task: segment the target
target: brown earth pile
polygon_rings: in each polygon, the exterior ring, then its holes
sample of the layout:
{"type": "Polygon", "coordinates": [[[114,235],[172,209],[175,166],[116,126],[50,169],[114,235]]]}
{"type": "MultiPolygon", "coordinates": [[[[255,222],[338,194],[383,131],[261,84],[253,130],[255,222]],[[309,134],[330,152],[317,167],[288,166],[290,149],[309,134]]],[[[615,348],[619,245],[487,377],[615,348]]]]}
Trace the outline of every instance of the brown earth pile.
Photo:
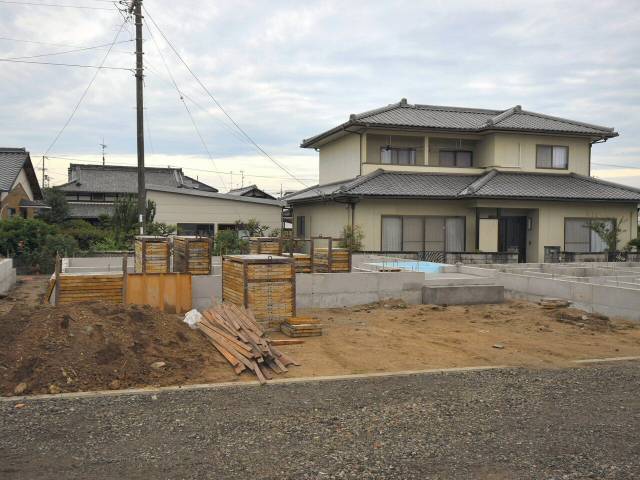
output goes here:
{"type": "Polygon", "coordinates": [[[199,332],[188,327],[179,316],[162,313],[149,307],[127,306],[98,302],[56,306],[15,304],[9,312],[0,317],[0,395],[51,393],[136,387],[152,385],[156,386],[171,385],[201,381],[226,381],[235,379],[225,360],[199,332]]]}

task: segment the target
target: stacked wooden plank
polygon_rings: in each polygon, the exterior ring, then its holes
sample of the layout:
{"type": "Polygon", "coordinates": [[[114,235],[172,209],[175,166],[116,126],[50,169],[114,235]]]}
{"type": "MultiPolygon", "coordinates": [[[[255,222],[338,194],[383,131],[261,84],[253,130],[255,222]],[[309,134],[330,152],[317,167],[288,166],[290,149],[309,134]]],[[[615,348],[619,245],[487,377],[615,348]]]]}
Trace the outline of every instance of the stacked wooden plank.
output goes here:
{"type": "Polygon", "coordinates": [[[137,236],[134,243],[135,257],[135,273],[165,273],[170,271],[170,247],[168,238],[155,236],[137,236]]]}
{"type": "Polygon", "coordinates": [[[273,346],[270,340],[265,337],[265,333],[248,310],[231,304],[220,304],[203,312],[203,318],[198,324],[199,329],[234,368],[235,372],[239,374],[246,370],[254,372],[261,384],[272,378],[272,373],[283,373],[288,371],[287,367],[291,365],[300,365],[273,346]]]}
{"type": "Polygon", "coordinates": [[[296,273],[311,273],[312,269],[311,257],[309,254],[301,253],[292,253],[295,263],[296,273]]]}
{"type": "Polygon", "coordinates": [[[287,319],[295,315],[295,267],[294,260],[289,257],[262,255],[231,255],[223,257],[222,274],[222,290],[223,300],[252,310],[257,320],[265,327],[279,328],[280,324],[287,319]]]}
{"type": "Polygon", "coordinates": [[[250,254],[253,254],[282,255],[283,245],[282,238],[278,237],[250,237],[249,242],[250,254]]]}
{"type": "Polygon", "coordinates": [[[177,236],[174,238],[173,249],[174,256],[173,265],[173,272],[190,273],[194,275],[209,275],[211,272],[211,257],[212,243],[211,239],[206,237],[184,236],[177,236]]]}
{"type": "Polygon", "coordinates": [[[116,274],[61,274],[56,281],[58,282],[56,289],[56,304],[64,304],[76,302],[91,301],[99,300],[116,303],[121,303],[123,300],[123,275],[120,273],[116,274]]]}
{"type": "Polygon", "coordinates": [[[314,251],[313,262],[315,272],[335,273],[342,272],[351,272],[351,252],[345,248],[315,248],[314,251]]]}
{"type": "Polygon", "coordinates": [[[317,319],[298,317],[294,317],[289,319],[281,324],[281,331],[288,336],[293,337],[297,337],[322,336],[322,326],[317,319]]]}

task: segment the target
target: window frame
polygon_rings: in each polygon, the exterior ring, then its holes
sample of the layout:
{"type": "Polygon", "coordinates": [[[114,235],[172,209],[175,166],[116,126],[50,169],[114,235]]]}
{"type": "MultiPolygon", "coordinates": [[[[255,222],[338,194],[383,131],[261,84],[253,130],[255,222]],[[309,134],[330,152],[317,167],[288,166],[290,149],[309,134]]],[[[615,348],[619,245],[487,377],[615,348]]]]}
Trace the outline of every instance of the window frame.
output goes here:
{"type": "Polygon", "coordinates": [[[570,150],[568,145],[541,144],[536,144],[536,157],[535,161],[536,169],[557,170],[569,170],[569,150],[570,150]],[[566,149],[566,165],[563,167],[553,167],[553,152],[554,148],[562,148],[566,149]],[[539,153],[541,147],[544,148],[544,147],[551,148],[551,166],[547,167],[543,166],[540,166],[539,153]]]}
{"type": "MultiPolygon", "coordinates": [[[[566,245],[567,247],[567,221],[584,221],[585,224],[589,223],[593,221],[611,221],[615,227],[617,223],[617,219],[613,218],[604,218],[570,217],[564,217],[563,244],[564,251],[567,252],[566,245]]],[[[568,252],[571,253],[603,253],[603,251],[593,251],[592,234],[593,232],[589,229],[589,246],[587,252],[568,252]]],[[[575,241],[570,243],[576,243],[575,241]]]]}
{"type": "MultiPolygon", "coordinates": [[[[413,147],[393,147],[387,148],[385,145],[380,148],[380,165],[385,165],[414,166],[417,165],[417,148],[413,147]],[[397,155],[396,162],[395,164],[392,160],[390,163],[383,163],[383,152],[387,151],[391,152],[396,151],[406,151],[410,153],[409,157],[413,156],[413,163],[409,163],[405,164],[399,163],[399,159],[397,155]]],[[[393,158],[390,159],[393,160],[393,158]]]]}
{"type": "Polygon", "coordinates": [[[466,216],[462,215],[400,215],[391,214],[387,215],[381,215],[380,220],[380,251],[382,251],[383,241],[383,218],[400,218],[401,222],[400,229],[400,244],[403,249],[397,253],[402,253],[413,252],[417,250],[404,250],[404,218],[422,218],[422,250],[418,251],[425,251],[426,242],[426,238],[424,234],[425,224],[427,218],[440,218],[444,219],[444,246],[443,253],[465,253],[463,252],[450,252],[446,250],[446,218],[459,218],[463,219],[464,230],[463,231],[463,243],[466,251],[467,239],[467,229],[466,216]]]}
{"type": "Polygon", "coordinates": [[[438,150],[438,166],[445,168],[473,168],[473,161],[474,159],[473,150],[455,149],[449,149],[445,148],[438,150]],[[454,153],[454,166],[445,166],[441,165],[441,161],[440,156],[442,152],[450,153],[454,153]],[[462,166],[458,165],[458,153],[468,153],[470,156],[470,166],[462,166]]]}
{"type": "Polygon", "coordinates": [[[307,225],[306,216],[304,215],[300,215],[295,217],[295,238],[302,239],[306,239],[306,223],[307,225]],[[300,233],[300,227],[302,224],[302,233],[300,233]],[[302,219],[302,222],[300,222],[300,219],[302,219]]]}

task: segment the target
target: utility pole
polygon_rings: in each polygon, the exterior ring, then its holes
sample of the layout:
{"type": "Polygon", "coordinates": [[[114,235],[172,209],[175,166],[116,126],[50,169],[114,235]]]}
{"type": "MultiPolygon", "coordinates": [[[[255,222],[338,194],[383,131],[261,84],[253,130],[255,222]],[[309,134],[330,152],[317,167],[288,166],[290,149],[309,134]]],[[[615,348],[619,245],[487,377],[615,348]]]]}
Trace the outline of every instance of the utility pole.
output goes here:
{"type": "Polygon", "coordinates": [[[42,188],[45,188],[45,180],[46,176],[45,174],[46,170],[45,169],[45,157],[43,154],[42,159],[42,188]]]}
{"type": "Polygon", "coordinates": [[[108,145],[104,144],[104,136],[102,139],[102,143],[98,144],[101,146],[102,150],[102,165],[105,166],[105,149],[107,146],[108,145]]]}
{"type": "Polygon", "coordinates": [[[244,171],[242,170],[240,171],[241,175],[241,188],[245,187],[244,186],[244,171]]]}
{"type": "Polygon", "coordinates": [[[133,0],[129,9],[129,14],[133,13],[135,18],[136,42],[136,103],[137,125],[137,148],[138,170],[138,210],[140,226],[140,234],[144,234],[144,225],[146,206],[145,162],[144,155],[144,126],[143,117],[144,113],[143,98],[143,64],[142,11],[142,0],[133,0]]]}

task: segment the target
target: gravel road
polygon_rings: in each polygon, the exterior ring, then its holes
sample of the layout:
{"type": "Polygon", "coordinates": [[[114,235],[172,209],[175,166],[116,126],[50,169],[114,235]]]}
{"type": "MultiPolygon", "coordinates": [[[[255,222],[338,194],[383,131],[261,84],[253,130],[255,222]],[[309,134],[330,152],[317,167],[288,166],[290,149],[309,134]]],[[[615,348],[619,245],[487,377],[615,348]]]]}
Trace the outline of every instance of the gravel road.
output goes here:
{"type": "Polygon", "coordinates": [[[328,478],[375,479],[623,479],[640,478],[640,362],[632,362],[557,370],[491,370],[479,372],[437,374],[206,390],[182,391],[73,399],[30,400],[24,408],[16,409],[15,402],[0,402],[0,478],[7,479],[323,479],[328,478]]]}

